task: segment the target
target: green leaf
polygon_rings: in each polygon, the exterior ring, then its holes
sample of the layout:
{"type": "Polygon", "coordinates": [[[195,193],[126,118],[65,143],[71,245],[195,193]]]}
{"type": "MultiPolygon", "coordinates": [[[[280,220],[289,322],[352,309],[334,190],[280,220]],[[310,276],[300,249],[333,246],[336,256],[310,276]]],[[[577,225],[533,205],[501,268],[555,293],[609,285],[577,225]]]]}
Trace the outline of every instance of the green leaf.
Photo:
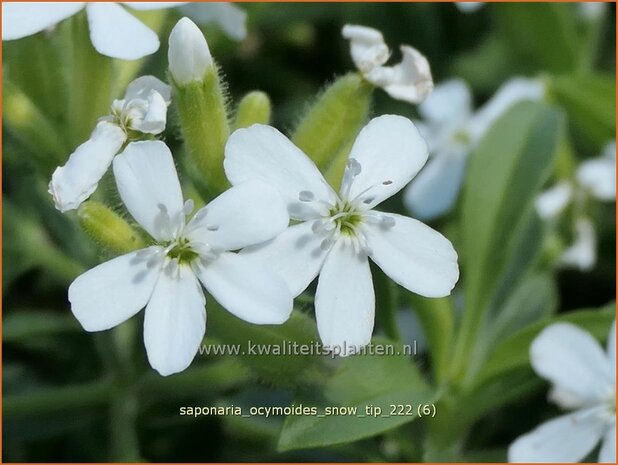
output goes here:
{"type": "Polygon", "coordinates": [[[348,415],[291,415],[286,418],[277,447],[281,451],[325,446],[350,442],[373,436],[411,421],[418,417],[416,410],[419,404],[433,404],[437,399],[436,391],[430,388],[416,367],[409,358],[401,355],[358,355],[342,359],[337,371],[326,380],[323,390],[300,391],[293,405],[315,406],[319,409],[318,413],[325,414],[325,407],[347,407],[351,409],[348,415]],[[391,415],[391,405],[408,405],[412,405],[414,411],[412,415],[391,415]],[[381,408],[381,416],[375,416],[375,407],[381,408]],[[367,415],[367,407],[374,407],[367,415]]]}
{"type": "Polygon", "coordinates": [[[549,92],[557,102],[565,108],[574,130],[580,132],[592,142],[600,146],[615,137],[616,117],[616,97],[615,76],[602,74],[592,74],[588,75],[574,75],[554,77],[548,80],[549,92]]]}
{"type": "Polygon", "coordinates": [[[224,354],[232,355],[254,371],[263,382],[287,388],[303,385],[315,385],[323,380],[326,358],[314,354],[291,354],[293,344],[304,345],[308,348],[317,344],[318,338],[314,321],[302,313],[295,311],[287,322],[281,325],[256,325],[245,322],[232,315],[220,306],[212,298],[208,300],[209,336],[214,336],[218,342],[233,346],[239,350],[238,354],[224,354]]]}
{"type": "Polygon", "coordinates": [[[506,339],[494,349],[479,377],[481,381],[504,375],[518,369],[529,367],[529,348],[531,343],[544,328],[551,324],[558,322],[568,322],[576,325],[589,332],[596,338],[600,340],[606,339],[612,322],[615,318],[615,302],[599,309],[592,309],[580,310],[544,319],[516,332],[506,339]]]}
{"type": "Polygon", "coordinates": [[[566,72],[574,70],[578,63],[581,46],[574,14],[570,5],[557,3],[505,3],[491,10],[496,14],[499,25],[499,29],[505,36],[506,41],[510,46],[512,50],[520,59],[529,61],[539,69],[554,72],[566,72]]]}
{"type": "Polygon", "coordinates": [[[538,250],[529,239],[537,234],[533,206],[537,193],[551,171],[556,151],[563,129],[563,118],[557,111],[541,103],[523,102],[513,107],[493,125],[471,158],[464,194],[462,212],[462,265],[466,279],[464,285],[466,306],[463,317],[454,366],[455,376],[463,376],[466,359],[470,357],[483,321],[496,295],[508,295],[512,288],[534,263],[538,250]]]}

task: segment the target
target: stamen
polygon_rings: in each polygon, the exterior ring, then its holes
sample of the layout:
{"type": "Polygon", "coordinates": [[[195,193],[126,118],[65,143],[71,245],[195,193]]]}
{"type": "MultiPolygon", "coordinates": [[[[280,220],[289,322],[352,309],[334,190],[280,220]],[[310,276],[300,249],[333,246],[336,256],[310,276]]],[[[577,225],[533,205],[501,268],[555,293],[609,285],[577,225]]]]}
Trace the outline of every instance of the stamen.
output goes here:
{"type": "Polygon", "coordinates": [[[353,158],[349,158],[346,164],[343,179],[341,185],[340,194],[341,198],[346,199],[349,195],[349,194],[354,178],[360,174],[362,169],[361,164],[357,160],[353,158]]]}
{"type": "Polygon", "coordinates": [[[314,200],[315,200],[315,196],[313,192],[305,190],[299,193],[299,200],[303,202],[310,202],[314,200]]]}
{"type": "Polygon", "coordinates": [[[194,201],[191,199],[187,199],[184,204],[182,210],[185,216],[190,214],[193,211],[194,207],[194,201]]]}
{"type": "Polygon", "coordinates": [[[391,228],[394,227],[396,222],[394,218],[390,216],[383,215],[381,219],[381,225],[387,228],[391,228]]]}

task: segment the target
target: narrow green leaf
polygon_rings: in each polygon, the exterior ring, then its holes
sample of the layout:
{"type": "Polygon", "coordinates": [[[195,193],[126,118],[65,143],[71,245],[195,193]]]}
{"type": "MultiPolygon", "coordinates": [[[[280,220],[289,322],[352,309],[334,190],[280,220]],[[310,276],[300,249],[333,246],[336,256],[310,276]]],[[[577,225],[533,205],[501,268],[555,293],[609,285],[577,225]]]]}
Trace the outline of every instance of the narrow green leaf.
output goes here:
{"type": "Polygon", "coordinates": [[[454,365],[456,376],[462,376],[467,359],[471,356],[473,347],[477,340],[477,334],[494,298],[499,292],[508,294],[505,283],[512,287],[532,265],[538,251],[527,238],[536,234],[533,219],[533,202],[540,188],[551,171],[557,148],[563,129],[563,118],[557,111],[541,103],[523,102],[512,108],[494,124],[471,158],[464,193],[462,217],[462,263],[466,279],[464,284],[466,309],[463,314],[462,326],[456,348],[456,359],[454,365]]]}

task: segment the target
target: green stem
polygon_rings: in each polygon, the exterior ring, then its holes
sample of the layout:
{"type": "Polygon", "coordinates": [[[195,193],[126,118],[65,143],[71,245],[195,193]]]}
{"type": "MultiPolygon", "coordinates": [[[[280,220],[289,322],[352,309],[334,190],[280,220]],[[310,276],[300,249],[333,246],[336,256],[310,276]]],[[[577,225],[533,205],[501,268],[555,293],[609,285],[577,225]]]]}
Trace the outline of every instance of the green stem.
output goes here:
{"type": "Polygon", "coordinates": [[[397,285],[391,280],[380,270],[374,270],[374,285],[376,297],[376,308],[380,322],[388,338],[394,341],[401,341],[401,335],[399,331],[396,319],[396,315],[399,305],[397,285]]]}
{"type": "Polygon", "coordinates": [[[453,350],[454,322],[454,311],[451,298],[430,299],[413,294],[409,294],[413,308],[420,321],[425,333],[428,342],[429,352],[432,362],[432,368],[436,383],[441,384],[446,380],[450,366],[453,350]]]}

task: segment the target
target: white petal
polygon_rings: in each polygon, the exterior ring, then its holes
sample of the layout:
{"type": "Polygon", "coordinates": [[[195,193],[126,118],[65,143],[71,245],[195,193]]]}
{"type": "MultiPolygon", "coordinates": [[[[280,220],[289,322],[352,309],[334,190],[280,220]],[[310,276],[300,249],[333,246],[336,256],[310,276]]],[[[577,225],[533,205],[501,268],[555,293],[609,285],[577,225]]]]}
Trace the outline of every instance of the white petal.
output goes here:
{"type": "Polygon", "coordinates": [[[393,98],[414,104],[420,103],[429,95],[433,88],[433,80],[429,64],[425,56],[411,46],[403,45],[400,47],[402,55],[402,61],[398,64],[392,67],[381,67],[375,68],[369,73],[365,75],[366,79],[375,85],[381,87],[393,98]]]}
{"type": "Polygon", "coordinates": [[[166,9],[171,8],[180,7],[186,4],[188,2],[123,2],[124,5],[128,6],[133,9],[138,10],[149,10],[166,9]]]}
{"type": "Polygon", "coordinates": [[[465,81],[458,79],[453,79],[444,82],[436,86],[432,92],[418,108],[419,112],[423,118],[433,123],[440,124],[448,123],[454,121],[462,121],[467,119],[471,116],[472,106],[472,99],[470,90],[465,81]]]}
{"type": "Polygon", "coordinates": [[[544,423],[531,432],[519,437],[509,448],[508,455],[508,462],[524,462],[531,463],[546,462],[569,463],[581,461],[597,444],[603,433],[604,427],[603,422],[599,420],[599,409],[589,409],[581,410],[565,415],[544,423]]]}
{"type": "Polygon", "coordinates": [[[411,121],[404,117],[392,115],[385,115],[373,119],[361,131],[353,145],[349,158],[354,159],[360,164],[361,172],[354,178],[349,194],[343,197],[356,200],[362,208],[369,209],[395,194],[405,186],[418,172],[426,162],[428,157],[427,145],[417,129],[411,121]]]}
{"type": "Polygon", "coordinates": [[[554,218],[560,214],[572,200],[573,194],[573,189],[570,183],[566,181],[564,181],[541,193],[535,201],[535,207],[541,219],[549,219],[554,218]]]}
{"type": "Polygon", "coordinates": [[[577,220],[575,227],[575,238],[573,244],[565,250],[560,258],[560,263],[565,266],[578,268],[582,271],[587,271],[593,268],[596,263],[597,257],[597,243],[596,234],[594,226],[590,220],[584,218],[577,220]]]}
{"type": "Polygon", "coordinates": [[[144,341],[150,365],[164,376],[182,371],[188,367],[193,359],[204,336],[206,326],[205,299],[201,287],[192,270],[186,266],[180,266],[176,273],[161,272],[145,312],[144,325],[144,341]]]}
{"type": "Polygon", "coordinates": [[[289,221],[286,206],[277,190],[261,181],[249,181],[230,188],[212,201],[202,211],[197,213],[185,230],[186,235],[193,241],[199,243],[206,243],[217,250],[235,250],[248,246],[262,243],[273,238],[287,228],[289,221]]]}
{"type": "Polygon", "coordinates": [[[182,17],[170,32],[168,54],[169,70],[176,84],[184,86],[194,81],[202,81],[207,71],[213,66],[213,62],[207,42],[202,32],[189,18],[182,17]]]}
{"type": "MultiPolygon", "coordinates": [[[[139,117],[131,119],[130,126],[131,129],[147,134],[159,134],[165,130],[167,118],[167,104],[162,95],[155,91],[151,91],[146,100],[145,111],[138,112],[139,117]]],[[[137,101],[142,105],[143,101],[137,101]]]]}
{"type": "Polygon", "coordinates": [[[311,231],[312,222],[306,222],[291,226],[275,238],[263,244],[244,249],[239,253],[268,266],[285,281],[291,293],[295,297],[305,290],[317,275],[327,255],[327,251],[320,246],[322,238],[311,231]]]}
{"type": "Polygon", "coordinates": [[[73,15],[83,8],[84,2],[2,2],[2,40],[14,40],[29,36],[44,30],[73,15]]]}
{"type": "Polygon", "coordinates": [[[452,208],[456,201],[464,178],[467,157],[467,153],[455,152],[444,152],[435,155],[413,180],[404,192],[404,204],[412,213],[416,217],[422,220],[434,219],[446,213],[452,208]]]}
{"type": "Polygon", "coordinates": [[[136,98],[143,99],[147,99],[153,90],[161,95],[164,100],[168,103],[171,101],[171,87],[152,75],[144,75],[146,76],[141,76],[132,81],[127,87],[124,98],[125,101],[129,101],[136,98]]]}
{"type": "Polygon", "coordinates": [[[523,101],[538,101],[543,99],[545,91],[542,81],[522,78],[513,78],[508,81],[499,88],[495,94],[474,116],[470,125],[470,129],[474,140],[479,140],[497,119],[516,103],[523,101]]]}
{"type": "Polygon", "coordinates": [[[286,137],[276,129],[270,126],[256,124],[246,129],[238,129],[231,135],[226,144],[224,166],[227,177],[233,185],[252,180],[261,180],[277,188],[287,205],[290,216],[295,219],[303,219],[319,216],[313,203],[299,201],[299,195],[301,191],[311,191],[317,199],[333,202],[334,193],[312,161],[286,137]]]}
{"type": "Polygon", "coordinates": [[[389,51],[387,46],[380,31],[369,27],[354,25],[345,25],[342,30],[342,36],[346,39],[350,40],[350,51],[352,59],[356,67],[364,74],[372,71],[373,69],[382,65],[388,60],[389,55],[389,51]]]}
{"type": "Polygon", "coordinates": [[[375,299],[372,278],[367,257],[363,254],[356,253],[352,245],[344,239],[339,239],[329,253],[320,273],[315,299],[315,308],[318,331],[323,345],[341,356],[351,355],[370,342],[374,325],[375,299]]]}
{"type": "Polygon", "coordinates": [[[615,155],[603,156],[587,160],[581,163],[577,170],[576,176],[580,184],[587,188],[594,197],[603,201],[615,201],[616,197],[616,168],[615,155]]]}
{"type": "Polygon", "coordinates": [[[283,280],[271,271],[267,265],[263,265],[235,253],[224,252],[216,259],[210,262],[196,266],[196,271],[201,281],[211,295],[226,309],[237,317],[254,324],[280,324],[286,321],[290,316],[293,306],[292,296],[283,280]]]}
{"type": "Polygon", "coordinates": [[[610,428],[609,428],[605,434],[599,456],[599,462],[604,463],[616,463],[616,428],[615,424],[610,428]]]}
{"type": "Polygon", "coordinates": [[[159,269],[155,267],[147,267],[147,261],[149,253],[154,253],[159,247],[152,247],[146,250],[138,251],[118,257],[99,265],[77,277],[69,287],[68,296],[73,313],[86,331],[99,331],[111,328],[129,319],[145,306],[151,295],[159,274],[159,269]]]}
{"type": "Polygon", "coordinates": [[[245,11],[232,3],[218,2],[200,3],[190,3],[180,8],[182,13],[190,18],[197,23],[202,24],[216,23],[230,38],[238,41],[242,40],[246,37],[247,33],[246,23],[247,15],[245,11]]]}
{"type": "Polygon", "coordinates": [[[466,13],[470,13],[475,12],[479,10],[484,6],[485,2],[455,2],[455,5],[461,12],[466,13]]]}
{"type": "Polygon", "coordinates": [[[90,31],[90,35],[94,48],[100,53],[109,57],[130,60],[138,59],[151,54],[159,49],[159,40],[156,34],[122,7],[115,3],[102,3],[89,3],[87,9],[90,31]]]}
{"type": "Polygon", "coordinates": [[[404,216],[379,212],[379,214],[394,219],[394,226],[366,225],[364,228],[373,260],[389,277],[402,286],[411,291],[426,297],[443,297],[449,295],[459,277],[457,255],[450,241],[439,233],[419,221],[404,216]]]}
{"type": "Polygon", "coordinates": [[[182,192],[170,150],[163,142],[157,141],[131,142],[123,152],[114,159],[113,166],[114,173],[119,193],[128,210],[136,221],[154,238],[158,240],[170,240],[173,236],[164,220],[165,214],[171,219],[174,225],[180,224],[179,216],[184,221],[182,192]]]}
{"type": "Polygon", "coordinates": [[[609,5],[604,2],[579,2],[575,5],[577,5],[581,17],[590,22],[596,21],[602,18],[609,5]]]}
{"type": "MultiPolygon", "coordinates": [[[[583,406],[605,401],[606,397],[613,394],[613,387],[611,383],[611,366],[608,358],[600,346],[589,333],[569,323],[556,323],[545,328],[533,342],[530,349],[530,358],[532,366],[538,374],[549,381],[559,390],[570,393],[572,398],[578,398],[583,406]]],[[[569,407],[574,406],[571,401],[569,407]]]]}
{"type": "Polygon", "coordinates": [[[96,190],[98,183],[109,167],[113,158],[119,151],[126,139],[126,134],[119,126],[105,122],[100,122],[93,132],[89,140],[79,146],[70,156],[66,164],[56,169],[49,184],[49,192],[53,197],[56,208],[63,212],[74,210],[96,190]]]}

